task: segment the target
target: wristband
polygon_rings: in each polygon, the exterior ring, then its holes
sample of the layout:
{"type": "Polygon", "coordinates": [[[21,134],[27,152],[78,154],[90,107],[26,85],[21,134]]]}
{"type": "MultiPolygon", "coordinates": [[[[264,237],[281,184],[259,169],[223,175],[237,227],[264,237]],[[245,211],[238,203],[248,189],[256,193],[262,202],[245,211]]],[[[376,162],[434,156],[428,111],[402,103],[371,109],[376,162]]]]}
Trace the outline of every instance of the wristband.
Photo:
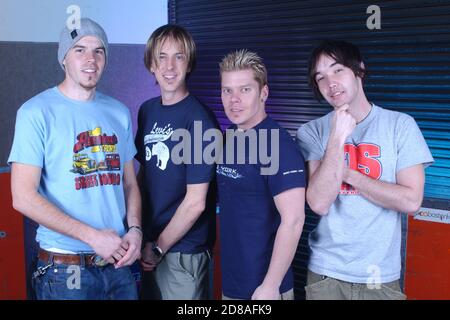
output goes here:
{"type": "Polygon", "coordinates": [[[133,225],[129,227],[128,230],[129,231],[134,228],[135,229],[141,234],[142,237],[143,233],[141,227],[136,225],[133,225]]]}

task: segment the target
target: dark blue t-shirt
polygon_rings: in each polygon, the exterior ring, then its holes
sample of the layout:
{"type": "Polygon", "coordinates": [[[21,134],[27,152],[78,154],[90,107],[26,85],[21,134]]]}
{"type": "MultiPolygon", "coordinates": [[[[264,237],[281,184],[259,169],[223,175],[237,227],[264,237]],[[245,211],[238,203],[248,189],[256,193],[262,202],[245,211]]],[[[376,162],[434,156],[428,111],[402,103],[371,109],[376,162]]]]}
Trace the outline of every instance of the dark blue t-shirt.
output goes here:
{"type": "Polygon", "coordinates": [[[210,182],[210,191],[207,198],[206,209],[185,236],[170,248],[169,252],[198,253],[211,248],[215,238],[215,179],[215,164],[205,164],[202,158],[197,154],[197,159],[201,160],[200,164],[194,161],[195,151],[203,150],[205,145],[198,133],[202,134],[205,130],[218,127],[213,113],[193,96],[189,95],[181,101],[172,105],[161,105],[161,97],[150,99],[141,105],[138,116],[138,129],[135,142],[138,151],[136,158],[142,166],[144,180],[142,193],[143,201],[143,223],[144,233],[147,241],[154,241],[164,229],[171,219],[184,198],[187,190],[187,184],[197,184],[210,182]],[[180,151],[180,143],[185,138],[180,138],[175,141],[170,140],[172,135],[176,129],[185,129],[191,136],[191,144],[186,144],[184,149],[180,151]],[[173,152],[182,155],[191,153],[190,164],[185,162],[174,164],[172,150],[175,146],[179,152],[173,152]]]}
{"type": "MultiPolygon", "coordinates": [[[[266,117],[262,122],[253,128],[257,133],[257,142],[247,143],[245,149],[246,153],[245,164],[228,164],[225,159],[230,150],[224,147],[224,163],[217,166],[217,181],[218,185],[220,213],[219,212],[221,253],[222,285],[224,295],[233,298],[250,299],[254,291],[262,282],[268,270],[273,249],[276,233],[281,221],[280,216],[274,202],[274,197],[284,191],[298,187],[305,187],[305,174],[303,157],[297,145],[287,131],[281,127],[270,117],[266,117]],[[264,166],[259,156],[256,164],[249,164],[250,149],[256,145],[259,152],[263,142],[267,147],[268,152],[262,152],[272,157],[272,161],[276,161],[276,148],[270,146],[273,133],[271,129],[278,130],[279,139],[274,139],[274,143],[278,143],[279,149],[279,168],[276,174],[268,175],[261,175],[261,167],[269,167],[268,160],[264,166]],[[267,131],[266,145],[263,131],[267,131]]],[[[281,294],[293,288],[293,275],[290,267],[280,287],[281,294]]],[[[237,139],[234,140],[234,159],[236,161],[237,139]]],[[[225,138],[226,144],[231,142],[225,138]]],[[[230,129],[237,128],[233,125],[230,129]]]]}

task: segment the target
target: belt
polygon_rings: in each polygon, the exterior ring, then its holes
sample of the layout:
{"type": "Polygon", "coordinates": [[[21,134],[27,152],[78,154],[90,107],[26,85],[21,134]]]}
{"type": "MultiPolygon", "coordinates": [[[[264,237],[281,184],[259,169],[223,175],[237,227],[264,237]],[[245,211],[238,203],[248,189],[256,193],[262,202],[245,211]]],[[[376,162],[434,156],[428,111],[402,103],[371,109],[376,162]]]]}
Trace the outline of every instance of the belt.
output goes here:
{"type": "Polygon", "coordinates": [[[98,266],[102,267],[109,263],[96,254],[65,254],[50,252],[40,248],[38,253],[38,257],[41,261],[50,262],[57,264],[78,265],[82,265],[84,259],[84,265],[92,266],[98,266]]]}

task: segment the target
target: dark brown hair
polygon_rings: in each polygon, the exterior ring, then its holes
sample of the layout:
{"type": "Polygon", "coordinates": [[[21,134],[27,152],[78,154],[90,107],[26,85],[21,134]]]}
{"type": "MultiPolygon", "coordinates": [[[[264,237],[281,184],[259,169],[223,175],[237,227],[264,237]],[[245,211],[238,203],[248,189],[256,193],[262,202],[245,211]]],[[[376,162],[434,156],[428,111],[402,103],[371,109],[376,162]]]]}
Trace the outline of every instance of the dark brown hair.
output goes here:
{"type": "Polygon", "coordinates": [[[363,80],[367,73],[366,69],[362,65],[362,57],[357,46],[345,41],[324,40],[313,51],[309,59],[308,74],[309,84],[318,100],[324,99],[323,98],[316,81],[317,63],[322,55],[326,55],[334,59],[338,63],[351,69],[355,75],[363,80]]]}

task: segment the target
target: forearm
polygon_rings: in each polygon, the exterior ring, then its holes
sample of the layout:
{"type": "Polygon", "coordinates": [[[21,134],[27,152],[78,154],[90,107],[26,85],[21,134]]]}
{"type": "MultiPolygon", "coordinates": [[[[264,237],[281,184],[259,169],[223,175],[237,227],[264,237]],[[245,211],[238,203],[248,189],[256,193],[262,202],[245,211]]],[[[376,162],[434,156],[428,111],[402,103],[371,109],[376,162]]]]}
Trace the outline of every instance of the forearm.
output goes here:
{"type": "Polygon", "coordinates": [[[139,188],[137,184],[125,187],[126,206],[127,218],[127,222],[128,226],[137,226],[141,227],[141,197],[139,188]]]}
{"type": "Polygon", "coordinates": [[[128,226],[136,226],[141,227],[141,212],[142,206],[140,189],[138,184],[138,180],[142,182],[142,172],[140,169],[137,178],[135,174],[133,159],[129,161],[124,164],[123,185],[126,204],[127,222],[128,226]]]}
{"type": "Polygon", "coordinates": [[[120,247],[121,239],[114,230],[98,230],[86,224],[71,217],[41,195],[38,191],[39,182],[41,177],[41,168],[29,165],[17,163],[13,163],[11,173],[11,188],[13,200],[13,207],[17,210],[41,225],[72,238],[80,240],[90,246],[93,250],[111,263],[115,262],[112,255],[120,247]]]}
{"type": "Polygon", "coordinates": [[[274,246],[270,263],[268,270],[263,282],[263,285],[279,287],[295,255],[298,244],[303,227],[304,221],[304,215],[303,217],[291,222],[282,222],[279,227],[275,239],[274,246]]]}
{"type": "Polygon", "coordinates": [[[51,230],[84,242],[90,245],[94,240],[97,230],[77,220],[70,217],[52,203],[43,197],[38,192],[34,191],[13,197],[14,208],[29,218],[51,230]]]}
{"type": "Polygon", "coordinates": [[[131,179],[124,179],[124,190],[126,203],[127,221],[129,229],[122,238],[121,249],[125,250],[125,254],[119,251],[122,257],[116,262],[116,267],[120,267],[130,265],[136,261],[140,256],[142,245],[143,232],[141,228],[141,200],[139,188],[135,178],[131,179]],[[129,228],[135,226],[140,228],[129,228]]]}
{"type": "Polygon", "coordinates": [[[343,173],[345,164],[344,159],[343,145],[329,141],[328,147],[322,160],[319,166],[310,178],[306,193],[307,201],[313,211],[321,215],[327,214],[330,207],[335,200],[340,191],[340,189],[343,179],[343,173]]]}
{"type": "Polygon", "coordinates": [[[185,198],[179,206],[176,211],[174,215],[168,224],[159,236],[157,240],[158,245],[165,253],[186,234],[192,227],[202,213],[204,209],[204,204],[194,203],[189,201],[185,198]]]}
{"type": "Polygon", "coordinates": [[[398,212],[409,213],[415,213],[419,208],[423,198],[415,192],[413,188],[397,184],[382,181],[374,179],[357,171],[346,168],[346,172],[344,176],[344,181],[352,186],[364,197],[370,201],[384,208],[393,210],[398,212]]]}

